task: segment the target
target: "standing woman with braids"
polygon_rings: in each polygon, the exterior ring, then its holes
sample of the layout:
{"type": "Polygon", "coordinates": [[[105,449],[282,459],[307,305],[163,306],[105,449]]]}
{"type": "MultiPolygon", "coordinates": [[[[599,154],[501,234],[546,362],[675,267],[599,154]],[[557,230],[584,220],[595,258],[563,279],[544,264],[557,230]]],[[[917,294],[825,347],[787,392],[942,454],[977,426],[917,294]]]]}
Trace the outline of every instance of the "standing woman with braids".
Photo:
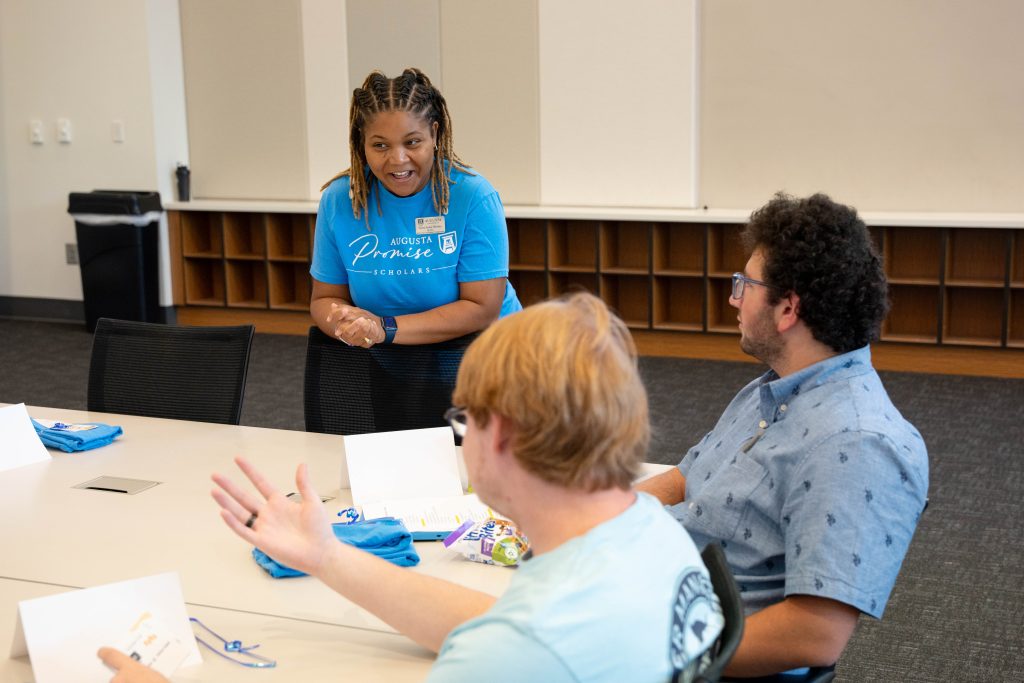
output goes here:
{"type": "Polygon", "coordinates": [[[451,121],[444,98],[423,72],[411,67],[394,79],[375,71],[354,91],[350,111],[350,168],[326,183],[318,210],[312,266],[313,288],[309,311],[321,331],[350,345],[369,347],[380,343],[425,344],[443,341],[479,331],[498,318],[522,308],[508,280],[508,239],[503,207],[495,188],[461,161],[453,150],[451,121]]]}

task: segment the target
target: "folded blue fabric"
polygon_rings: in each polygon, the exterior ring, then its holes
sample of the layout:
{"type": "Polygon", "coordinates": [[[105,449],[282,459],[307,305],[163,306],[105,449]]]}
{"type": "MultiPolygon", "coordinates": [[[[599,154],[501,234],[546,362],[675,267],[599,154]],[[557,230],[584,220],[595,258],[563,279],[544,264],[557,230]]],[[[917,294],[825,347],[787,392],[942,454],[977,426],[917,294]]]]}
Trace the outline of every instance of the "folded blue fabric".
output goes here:
{"type": "Polygon", "coordinates": [[[63,424],[58,422],[54,428],[47,428],[32,418],[33,426],[44,445],[50,447],[57,448],[69,453],[94,449],[108,444],[123,433],[122,428],[101,423],[80,423],[86,425],[92,425],[93,429],[74,431],[67,428],[75,425],[56,426],[63,424]]]}
{"type": "MultiPolygon", "coordinates": [[[[381,518],[372,520],[346,524],[342,523],[332,525],[333,531],[338,540],[349,544],[403,567],[418,565],[420,559],[413,545],[412,536],[400,520],[392,518],[381,518]]],[[[257,563],[274,578],[286,578],[306,575],[304,573],[280,564],[255,547],[252,554],[257,563]]]]}

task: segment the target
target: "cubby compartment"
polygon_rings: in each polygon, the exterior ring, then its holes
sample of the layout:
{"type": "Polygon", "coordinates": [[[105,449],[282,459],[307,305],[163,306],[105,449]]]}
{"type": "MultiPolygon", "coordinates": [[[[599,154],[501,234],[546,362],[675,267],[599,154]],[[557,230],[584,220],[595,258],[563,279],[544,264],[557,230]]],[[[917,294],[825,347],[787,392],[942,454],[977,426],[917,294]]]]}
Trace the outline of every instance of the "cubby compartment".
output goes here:
{"type": "Polygon", "coordinates": [[[1024,229],[1014,231],[1012,243],[1011,268],[1011,284],[1020,287],[1024,287],[1024,229]]]}
{"type": "Polygon", "coordinates": [[[1004,231],[987,229],[951,229],[949,233],[949,242],[946,251],[946,284],[987,285],[1001,286],[1005,283],[1009,234],[1004,231]]]}
{"type": "Polygon", "coordinates": [[[596,271],[598,246],[598,221],[553,220],[548,222],[549,269],[553,271],[576,272],[596,271]]]}
{"type": "Polygon", "coordinates": [[[265,214],[255,213],[226,213],[223,215],[225,256],[234,259],[264,259],[266,255],[265,214]]]}
{"type": "Polygon", "coordinates": [[[509,255],[510,269],[543,271],[546,265],[547,221],[531,219],[508,219],[509,255]]]}
{"type": "Polygon", "coordinates": [[[1010,346],[1024,348],[1024,288],[1014,288],[1010,290],[1010,303],[1008,317],[1008,333],[1007,344],[1010,346]]]}
{"type": "Polygon", "coordinates": [[[700,277],[656,276],[654,280],[652,308],[653,324],[654,329],[700,331],[703,327],[703,281],[700,277]]]}
{"type": "Polygon", "coordinates": [[[707,281],[707,331],[716,332],[739,333],[737,317],[738,310],[729,303],[731,292],[731,278],[719,277],[710,277],[707,281]]]}
{"type": "Polygon", "coordinates": [[[708,247],[707,252],[708,274],[714,276],[730,276],[735,272],[744,271],[748,258],[740,238],[741,225],[731,224],[711,224],[708,230],[708,247]]]}
{"type": "Polygon", "coordinates": [[[223,243],[221,213],[211,213],[183,212],[181,222],[182,255],[186,257],[209,258],[221,258],[223,254],[223,243]]]}
{"type": "Polygon", "coordinates": [[[940,229],[907,227],[886,227],[883,232],[883,257],[884,269],[891,283],[898,284],[918,284],[925,285],[938,284],[942,267],[943,239],[944,231],[940,229]]]}
{"type": "MultiPolygon", "coordinates": [[[[748,257],[740,239],[742,223],[709,223],[704,215],[690,222],[630,220],[616,214],[606,219],[508,218],[509,278],[524,306],[569,292],[584,290],[601,296],[635,329],[646,329],[738,333],[735,309],[729,305],[732,272],[743,271],[748,257]]],[[[881,254],[890,289],[891,310],[882,327],[883,341],[1024,347],[1024,229],[1013,227],[991,228],[875,225],[868,228],[881,254]]],[[[308,272],[314,243],[315,217],[313,213],[281,213],[250,211],[177,211],[169,222],[175,302],[180,305],[307,311],[311,288],[308,272]]]]}
{"type": "Polygon", "coordinates": [[[183,272],[185,301],[186,305],[203,306],[225,306],[225,299],[224,265],[222,261],[205,258],[185,258],[183,272]]]}
{"type": "Polygon", "coordinates": [[[940,288],[936,285],[891,285],[890,290],[891,308],[882,326],[882,340],[889,341],[936,343],[938,339],[938,325],[940,288]]]}
{"type": "Polygon", "coordinates": [[[650,270],[652,225],[646,222],[606,221],[600,225],[600,263],[602,273],[630,274],[648,274],[650,270]]]}
{"type": "Polygon", "coordinates": [[[510,270],[509,280],[516,291],[519,300],[524,307],[547,299],[547,276],[543,272],[531,270],[510,270]]]}
{"type": "Polygon", "coordinates": [[[601,297],[605,302],[629,327],[647,329],[650,325],[650,278],[645,275],[601,275],[601,297]]]}
{"type": "Polygon", "coordinates": [[[674,275],[703,276],[704,270],[705,240],[706,226],[702,224],[678,223],[657,223],[653,230],[653,271],[655,275],[674,275]]]}
{"type": "Polygon", "coordinates": [[[226,265],[227,291],[227,306],[246,308],[267,308],[267,265],[264,261],[242,260],[227,260],[226,265]]]}
{"type": "Polygon", "coordinates": [[[311,291],[311,280],[306,263],[270,262],[268,266],[269,286],[269,305],[271,309],[288,310],[309,310],[311,291]]]}
{"type": "Polygon", "coordinates": [[[590,272],[549,272],[548,277],[548,293],[551,298],[570,292],[585,291],[598,295],[598,277],[596,273],[590,272]]]}
{"type": "Polygon", "coordinates": [[[993,346],[1001,346],[1005,290],[1001,288],[947,287],[945,292],[942,343],[993,346]]]}
{"type": "Polygon", "coordinates": [[[293,261],[298,262],[309,261],[311,256],[310,229],[310,216],[306,214],[267,214],[267,255],[270,260],[279,261],[293,261]]]}

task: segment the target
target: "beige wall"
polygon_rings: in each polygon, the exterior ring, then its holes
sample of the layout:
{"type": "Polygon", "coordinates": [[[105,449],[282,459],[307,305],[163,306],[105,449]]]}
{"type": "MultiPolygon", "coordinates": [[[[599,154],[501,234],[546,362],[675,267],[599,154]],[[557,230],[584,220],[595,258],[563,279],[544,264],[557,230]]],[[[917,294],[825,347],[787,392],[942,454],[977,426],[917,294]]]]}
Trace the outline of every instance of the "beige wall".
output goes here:
{"type": "Polygon", "coordinates": [[[441,7],[441,49],[444,94],[452,114],[456,148],[464,160],[480,171],[498,190],[506,204],[540,204],[540,153],[538,35],[537,0],[526,0],[510,3],[505,0],[446,0],[441,7]]]}
{"type": "MultiPolygon", "coordinates": [[[[181,0],[185,33],[203,33],[217,7],[235,10],[217,17],[222,29],[204,37],[206,54],[187,70],[191,129],[186,132],[175,0],[1,0],[0,5],[0,296],[81,299],[78,267],[65,265],[63,243],[74,241],[74,223],[66,213],[67,193],[101,187],[160,189],[168,201],[174,162],[189,160],[184,138],[190,139],[196,196],[213,195],[219,183],[225,196],[308,199],[325,176],[347,166],[345,134],[351,71],[363,76],[371,63],[392,71],[412,63],[432,66],[452,105],[459,150],[495,182],[507,203],[566,202],[641,204],[684,186],[672,164],[686,164],[687,118],[664,116],[680,83],[673,70],[686,69],[677,28],[686,24],[677,3],[646,0],[642,14],[632,4],[603,25],[583,4],[558,5],[556,1],[387,0],[387,6],[366,0],[181,0]],[[55,142],[56,118],[71,118],[75,140],[68,146],[55,142]],[[46,144],[29,145],[26,126],[33,117],[44,121],[46,144]],[[112,143],[109,129],[114,118],[125,121],[127,142],[112,143]],[[578,48],[581,29],[600,38],[578,48]],[[574,85],[582,55],[588,66],[574,85]]],[[[853,3],[819,0],[706,0],[699,2],[697,203],[719,208],[753,208],[779,189],[801,193],[823,190],[864,210],[1024,212],[1024,43],[1017,34],[1024,23],[1024,4],[1011,0],[863,0],[853,3]]]]}
{"type": "Polygon", "coordinates": [[[425,72],[437,86],[443,87],[442,70],[440,56],[440,0],[346,0],[348,30],[347,37],[349,61],[349,78],[353,89],[360,86],[371,71],[379,70],[391,77],[399,74],[406,67],[414,66],[425,72]]]}
{"type": "Polygon", "coordinates": [[[1024,211],[1024,42],[1019,35],[1024,22],[1024,4],[1014,0],[860,0],[856,2],[785,0],[764,3],[739,0],[715,0],[702,3],[700,200],[709,206],[745,208],[759,205],[781,188],[800,195],[821,190],[862,209],[924,211],[1024,211]]]}
{"type": "Polygon", "coordinates": [[[695,0],[635,0],[623,3],[596,3],[589,0],[542,0],[540,4],[540,57],[541,203],[555,205],[659,207],[692,207],[694,202],[695,0]]]}
{"type": "Polygon", "coordinates": [[[181,0],[182,44],[185,68],[193,194],[195,198],[270,199],[306,199],[310,186],[305,108],[301,0],[181,0]]]}
{"type": "MultiPolygon", "coordinates": [[[[152,27],[150,17],[163,11],[168,4],[175,13],[176,4],[167,0],[84,0],[78,3],[61,0],[3,0],[0,4],[0,119],[2,123],[0,209],[0,296],[9,296],[82,300],[79,267],[65,264],[64,244],[76,242],[73,219],[66,213],[69,192],[97,189],[155,189],[168,185],[174,162],[167,159],[183,147],[184,115],[175,118],[173,65],[177,39],[167,40],[165,32],[177,29],[162,22],[152,27]],[[30,119],[42,120],[45,138],[43,145],[29,144],[28,127],[30,119]],[[56,142],[56,119],[69,118],[72,128],[71,144],[56,142]],[[125,142],[113,143],[111,129],[114,119],[125,122],[125,142]],[[168,82],[153,84],[152,73],[163,73],[168,82]],[[155,116],[155,101],[163,102],[163,119],[155,116]],[[159,134],[154,127],[159,119],[164,125],[159,134]]],[[[177,92],[177,108],[182,110],[183,93],[177,92]]],[[[163,300],[169,304],[169,287],[163,300]]],[[[178,86],[181,81],[179,57],[178,86]]]]}

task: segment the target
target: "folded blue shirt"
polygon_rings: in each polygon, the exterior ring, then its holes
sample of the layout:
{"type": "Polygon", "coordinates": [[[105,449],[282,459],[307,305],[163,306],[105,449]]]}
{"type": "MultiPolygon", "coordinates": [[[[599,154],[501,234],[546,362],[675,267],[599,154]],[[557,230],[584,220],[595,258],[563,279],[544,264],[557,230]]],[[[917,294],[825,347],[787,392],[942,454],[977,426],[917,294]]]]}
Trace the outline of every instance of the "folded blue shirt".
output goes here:
{"type": "MultiPolygon", "coordinates": [[[[349,544],[403,567],[418,565],[420,559],[413,545],[412,536],[400,520],[392,518],[381,518],[368,521],[357,522],[348,524],[340,523],[332,525],[333,531],[338,540],[349,544]]],[[[306,575],[304,573],[280,564],[255,547],[252,554],[257,563],[274,578],[286,578],[306,575]]]]}
{"type": "Polygon", "coordinates": [[[81,423],[79,424],[92,426],[92,429],[80,430],[71,430],[66,427],[76,425],[67,425],[62,428],[57,428],[56,425],[62,425],[58,421],[53,428],[45,427],[32,418],[33,425],[44,446],[56,448],[69,453],[97,448],[108,444],[123,433],[122,428],[101,423],[81,423]]]}

